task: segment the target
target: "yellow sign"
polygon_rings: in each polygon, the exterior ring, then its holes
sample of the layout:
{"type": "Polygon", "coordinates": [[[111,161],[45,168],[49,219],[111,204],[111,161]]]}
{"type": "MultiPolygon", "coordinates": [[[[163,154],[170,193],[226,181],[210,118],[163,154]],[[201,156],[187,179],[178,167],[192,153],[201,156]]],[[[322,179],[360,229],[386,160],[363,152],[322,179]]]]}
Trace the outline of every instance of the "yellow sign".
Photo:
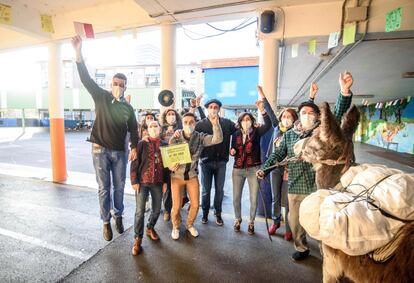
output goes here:
{"type": "Polygon", "coordinates": [[[182,164],[191,163],[191,157],[189,149],[188,143],[185,143],[181,144],[166,146],[160,148],[164,167],[169,167],[177,163],[182,164]]]}
{"type": "Polygon", "coordinates": [[[0,23],[5,24],[11,24],[11,6],[6,5],[2,4],[0,4],[0,23]]]}
{"type": "Polygon", "coordinates": [[[54,33],[54,29],[52,19],[53,18],[49,15],[41,15],[41,27],[44,32],[53,33],[54,33]]]}

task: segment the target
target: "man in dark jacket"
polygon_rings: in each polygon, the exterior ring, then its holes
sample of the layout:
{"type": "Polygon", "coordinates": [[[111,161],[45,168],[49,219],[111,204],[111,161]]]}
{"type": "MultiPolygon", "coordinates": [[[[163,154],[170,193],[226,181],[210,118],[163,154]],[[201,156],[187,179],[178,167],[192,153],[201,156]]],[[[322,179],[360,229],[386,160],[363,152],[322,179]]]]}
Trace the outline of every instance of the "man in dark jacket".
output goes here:
{"type": "MultiPolygon", "coordinates": [[[[222,208],[222,204],[224,193],[224,185],[226,173],[226,165],[229,159],[229,149],[231,136],[236,130],[235,124],[230,120],[225,118],[219,117],[219,121],[223,135],[223,141],[219,144],[209,147],[204,148],[200,156],[201,164],[202,201],[202,211],[203,209],[202,223],[205,224],[208,222],[208,216],[210,205],[210,199],[212,183],[214,176],[214,184],[215,190],[214,205],[216,221],[216,224],[220,226],[224,224],[221,216],[222,208]]],[[[210,120],[218,115],[222,104],[219,100],[213,99],[208,101],[205,105],[208,111],[208,116],[199,122],[197,124],[195,130],[202,133],[213,134],[213,128],[210,120]]]]}
{"type": "Polygon", "coordinates": [[[82,42],[81,37],[77,36],[72,39],[72,44],[76,52],[76,59],[78,71],[81,81],[94,100],[95,106],[96,117],[89,140],[92,144],[93,165],[95,169],[97,182],[99,186],[99,194],[100,212],[103,223],[103,236],[105,240],[110,241],[113,236],[110,222],[111,216],[111,175],[114,195],[113,198],[113,209],[117,232],[121,234],[124,230],[122,220],[122,216],[124,208],[123,201],[124,189],[126,174],[127,157],[125,153],[125,144],[127,133],[130,132],[131,147],[130,160],[136,159],[136,148],[138,141],[137,124],[133,108],[124,98],[124,92],[126,88],[127,79],[124,74],[115,74],[112,80],[112,92],[100,88],[90,76],[88,72],[82,57],[82,42]]]}

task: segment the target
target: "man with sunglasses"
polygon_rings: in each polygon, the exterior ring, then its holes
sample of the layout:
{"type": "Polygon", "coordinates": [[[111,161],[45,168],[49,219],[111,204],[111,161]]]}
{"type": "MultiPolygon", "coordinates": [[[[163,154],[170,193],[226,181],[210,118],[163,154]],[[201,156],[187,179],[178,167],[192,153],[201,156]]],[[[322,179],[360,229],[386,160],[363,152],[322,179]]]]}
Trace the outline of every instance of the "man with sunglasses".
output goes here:
{"type": "Polygon", "coordinates": [[[96,174],[96,178],[99,188],[98,195],[99,193],[100,214],[103,222],[103,236],[106,241],[111,241],[113,236],[110,222],[111,216],[111,207],[113,210],[113,216],[115,220],[115,226],[118,233],[122,234],[124,231],[122,220],[122,216],[124,208],[123,200],[126,175],[127,159],[125,152],[125,140],[128,132],[130,133],[131,149],[129,160],[136,160],[136,148],[138,141],[137,124],[133,108],[124,98],[124,93],[126,89],[127,78],[124,74],[118,73],[113,76],[111,86],[111,91],[105,90],[98,86],[95,81],[91,78],[85,65],[82,55],[82,40],[80,36],[76,36],[72,38],[72,44],[76,54],[76,60],[78,72],[82,83],[86,89],[91,95],[95,104],[96,117],[89,140],[92,144],[92,150],[93,162],[96,174]],[[111,180],[113,189],[113,198],[111,198],[111,180]]]}

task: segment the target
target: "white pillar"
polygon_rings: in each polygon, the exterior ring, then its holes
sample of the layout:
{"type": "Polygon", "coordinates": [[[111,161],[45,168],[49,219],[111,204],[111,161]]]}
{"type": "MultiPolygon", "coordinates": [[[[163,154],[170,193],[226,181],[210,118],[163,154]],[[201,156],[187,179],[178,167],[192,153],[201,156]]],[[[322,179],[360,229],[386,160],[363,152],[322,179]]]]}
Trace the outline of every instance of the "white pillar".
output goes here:
{"type": "MultiPolygon", "coordinates": [[[[176,90],[176,26],[172,24],[162,24],[161,27],[161,78],[160,87],[162,91],[166,89],[171,91],[174,93],[175,101],[176,102],[177,97],[176,90]]],[[[175,107],[175,103],[170,107],[175,107]]]]}
{"type": "Polygon", "coordinates": [[[259,61],[259,83],[262,87],[267,99],[275,112],[276,114],[277,88],[278,84],[279,54],[279,49],[278,40],[269,38],[262,41],[260,45],[261,47],[261,51],[259,61]]]}
{"type": "Polygon", "coordinates": [[[53,182],[65,182],[67,177],[66,166],[66,162],[64,128],[64,105],[62,83],[62,65],[60,44],[56,43],[50,43],[48,46],[49,55],[48,68],[48,87],[49,109],[50,132],[51,144],[53,182]]]}

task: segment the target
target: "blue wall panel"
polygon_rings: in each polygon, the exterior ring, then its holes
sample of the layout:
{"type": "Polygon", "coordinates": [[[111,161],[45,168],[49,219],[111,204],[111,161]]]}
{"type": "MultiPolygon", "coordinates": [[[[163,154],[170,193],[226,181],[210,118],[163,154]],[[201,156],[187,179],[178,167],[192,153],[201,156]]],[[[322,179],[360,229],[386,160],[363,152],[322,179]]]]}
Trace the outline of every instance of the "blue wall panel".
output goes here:
{"type": "Polygon", "coordinates": [[[253,105],[257,99],[257,90],[256,90],[258,82],[258,66],[250,66],[248,67],[235,67],[227,68],[205,69],[205,99],[217,98],[225,105],[253,105]]]}

